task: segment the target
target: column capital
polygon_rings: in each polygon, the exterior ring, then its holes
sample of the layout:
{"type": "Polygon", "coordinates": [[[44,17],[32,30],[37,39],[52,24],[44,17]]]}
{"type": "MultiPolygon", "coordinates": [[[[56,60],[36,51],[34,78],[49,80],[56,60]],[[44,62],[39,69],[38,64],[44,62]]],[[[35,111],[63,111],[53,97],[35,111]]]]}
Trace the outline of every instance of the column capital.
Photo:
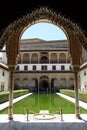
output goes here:
{"type": "Polygon", "coordinates": [[[9,65],[8,68],[11,73],[15,73],[14,72],[16,68],[16,65],[9,65]]]}
{"type": "Polygon", "coordinates": [[[79,71],[80,67],[80,65],[73,65],[71,66],[72,68],[74,73],[77,73],[79,71]]]}

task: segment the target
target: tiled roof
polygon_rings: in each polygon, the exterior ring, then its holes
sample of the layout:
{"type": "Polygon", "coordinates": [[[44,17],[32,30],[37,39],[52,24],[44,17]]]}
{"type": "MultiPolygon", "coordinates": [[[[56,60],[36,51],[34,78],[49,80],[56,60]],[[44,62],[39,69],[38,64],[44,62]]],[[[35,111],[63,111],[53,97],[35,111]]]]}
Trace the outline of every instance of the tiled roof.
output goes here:
{"type": "Polygon", "coordinates": [[[38,39],[29,39],[25,40],[21,40],[21,45],[19,46],[21,46],[20,50],[68,50],[69,46],[68,45],[67,40],[63,40],[53,41],[46,41],[38,39]]]}

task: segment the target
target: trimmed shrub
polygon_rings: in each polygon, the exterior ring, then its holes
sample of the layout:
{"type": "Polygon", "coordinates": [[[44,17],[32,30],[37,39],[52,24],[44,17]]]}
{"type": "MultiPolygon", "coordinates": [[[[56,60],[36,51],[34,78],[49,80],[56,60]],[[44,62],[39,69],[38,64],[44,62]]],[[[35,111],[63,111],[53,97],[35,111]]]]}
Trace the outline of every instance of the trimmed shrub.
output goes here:
{"type": "MultiPolygon", "coordinates": [[[[60,93],[61,93],[71,97],[75,98],[75,91],[73,90],[68,90],[64,89],[66,90],[62,89],[61,88],[60,93]]],[[[87,92],[80,92],[79,90],[79,100],[84,101],[82,102],[87,102],[87,92]]]]}
{"type": "Polygon", "coordinates": [[[75,91],[74,90],[62,89],[61,88],[60,93],[61,93],[71,97],[75,97],[75,91]]]}
{"type": "MultiPolygon", "coordinates": [[[[26,94],[29,93],[29,90],[14,90],[13,93],[13,98],[17,98],[18,97],[26,94]]],[[[1,103],[5,102],[9,100],[9,91],[7,92],[0,92],[0,103],[1,103]]]]}

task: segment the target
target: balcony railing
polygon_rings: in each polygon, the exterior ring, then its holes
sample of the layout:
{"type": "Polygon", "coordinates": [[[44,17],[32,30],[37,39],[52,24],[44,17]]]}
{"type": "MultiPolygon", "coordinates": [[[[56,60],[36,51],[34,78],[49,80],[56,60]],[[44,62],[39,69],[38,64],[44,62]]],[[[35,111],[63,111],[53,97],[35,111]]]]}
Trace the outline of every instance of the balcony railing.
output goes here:
{"type": "Polygon", "coordinates": [[[71,69],[70,64],[66,63],[68,64],[18,64],[17,69],[16,67],[16,71],[71,71],[71,69]]]}

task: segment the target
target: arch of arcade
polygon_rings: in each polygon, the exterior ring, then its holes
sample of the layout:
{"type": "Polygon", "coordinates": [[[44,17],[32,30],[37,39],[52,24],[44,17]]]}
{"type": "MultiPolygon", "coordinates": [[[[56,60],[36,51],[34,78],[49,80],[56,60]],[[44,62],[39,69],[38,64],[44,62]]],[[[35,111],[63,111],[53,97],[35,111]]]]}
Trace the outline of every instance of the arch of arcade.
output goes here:
{"type": "MultiPolygon", "coordinates": [[[[33,24],[43,21],[44,22],[46,22],[54,24],[61,28],[65,33],[67,37],[69,46],[70,60],[72,67],[75,79],[75,115],[78,118],[80,118],[79,104],[78,93],[78,80],[77,75],[79,71],[81,59],[82,49],[82,45],[85,49],[86,51],[87,47],[87,41],[85,36],[83,32],[79,26],[63,16],[59,14],[56,14],[53,10],[43,7],[40,8],[35,10],[30,13],[27,14],[21,18],[20,18],[7,26],[7,27],[4,31],[0,39],[0,49],[2,49],[5,43],[6,45],[7,62],[8,68],[9,66],[10,76],[10,80],[9,97],[9,104],[8,117],[10,120],[13,119],[13,93],[14,75],[15,69],[17,65],[19,55],[20,47],[19,49],[20,43],[20,39],[23,33],[27,28],[33,24]]],[[[46,84],[46,87],[48,87],[48,81],[46,84]]],[[[44,85],[44,82],[43,83],[44,85]]]]}

